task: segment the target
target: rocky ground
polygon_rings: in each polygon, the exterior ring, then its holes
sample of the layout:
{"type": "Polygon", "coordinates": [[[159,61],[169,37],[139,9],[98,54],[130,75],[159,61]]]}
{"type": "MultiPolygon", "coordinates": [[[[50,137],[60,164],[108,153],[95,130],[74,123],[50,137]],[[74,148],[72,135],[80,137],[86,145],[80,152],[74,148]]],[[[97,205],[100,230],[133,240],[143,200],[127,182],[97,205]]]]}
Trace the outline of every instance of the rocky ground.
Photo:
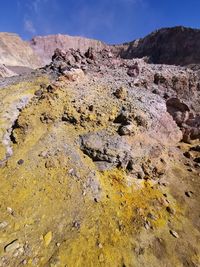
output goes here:
{"type": "Polygon", "coordinates": [[[96,266],[117,266],[121,267],[144,266],[183,266],[200,267],[200,136],[199,73],[186,68],[163,65],[151,65],[142,60],[128,60],[117,58],[108,50],[103,50],[97,53],[90,49],[85,53],[73,49],[66,52],[56,50],[50,65],[29,74],[1,80],[0,85],[0,130],[0,181],[1,185],[0,204],[0,266],[59,266],[63,267],[96,266]]]}
{"type": "Polygon", "coordinates": [[[97,53],[104,49],[111,50],[114,55],[126,59],[141,58],[145,58],[145,61],[154,64],[168,64],[173,65],[188,66],[196,71],[200,69],[200,51],[199,47],[200,37],[200,30],[179,26],[180,27],[164,28],[157,30],[142,38],[118,45],[110,45],[98,40],[90,39],[83,37],[59,34],[43,36],[36,36],[28,41],[24,41],[21,37],[14,33],[0,32],[0,77],[9,77],[20,74],[25,74],[37,68],[42,67],[47,64],[50,64],[52,56],[56,48],[66,51],[72,48],[77,50],[79,49],[84,54],[91,46],[97,53]]]}

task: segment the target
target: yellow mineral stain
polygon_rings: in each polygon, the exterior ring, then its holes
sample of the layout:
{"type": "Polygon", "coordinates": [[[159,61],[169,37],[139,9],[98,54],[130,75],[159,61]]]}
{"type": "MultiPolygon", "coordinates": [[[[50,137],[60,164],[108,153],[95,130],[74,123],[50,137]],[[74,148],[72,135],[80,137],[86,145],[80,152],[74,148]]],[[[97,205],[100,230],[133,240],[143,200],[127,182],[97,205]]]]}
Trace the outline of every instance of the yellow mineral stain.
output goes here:
{"type": "Polygon", "coordinates": [[[90,266],[91,262],[95,262],[96,266],[118,266],[125,258],[127,266],[134,266],[135,260],[133,253],[130,252],[134,250],[134,237],[144,226],[143,224],[149,212],[151,212],[155,214],[157,218],[155,222],[151,221],[154,227],[161,227],[165,226],[167,218],[167,214],[163,219],[161,215],[165,214],[164,208],[160,210],[158,202],[154,207],[150,209],[152,203],[159,199],[162,195],[160,191],[151,187],[152,186],[148,182],[144,183],[139,190],[135,185],[127,186],[127,177],[124,171],[117,169],[111,170],[100,173],[100,178],[103,194],[102,199],[99,204],[92,205],[91,203],[86,211],[86,218],[81,226],[79,235],[69,242],[63,243],[60,248],[59,256],[62,264],[66,263],[70,266],[90,266]],[[73,263],[75,257],[77,261],[73,263]],[[92,210],[91,214],[87,211],[92,210]],[[100,243],[102,247],[98,247],[100,243]]]}
{"type": "Polygon", "coordinates": [[[46,235],[45,234],[43,238],[44,242],[44,243],[46,247],[49,246],[49,245],[52,240],[52,233],[50,230],[46,235]]]}
{"type": "MultiPolygon", "coordinates": [[[[2,245],[12,235],[16,235],[13,231],[17,231],[17,235],[21,238],[23,243],[27,242],[32,250],[31,260],[27,260],[30,266],[35,265],[34,258],[38,258],[38,267],[57,266],[79,267],[86,266],[126,267],[139,266],[135,253],[137,238],[144,229],[144,222],[149,222],[154,231],[164,229],[171,218],[163,202],[163,192],[153,183],[147,181],[137,184],[134,177],[129,177],[126,171],[116,168],[102,172],[98,171],[93,161],[83,153],[78,145],[74,148],[83,166],[87,166],[88,173],[81,166],[78,167],[79,174],[78,178],[69,174],[69,170],[75,168],[77,164],[71,165],[71,154],[67,154],[65,150],[71,141],[77,140],[82,134],[107,128],[109,119],[114,119],[120,110],[117,104],[109,102],[106,110],[102,110],[107,114],[101,117],[86,110],[84,115],[87,120],[82,122],[83,126],[73,125],[68,122],[61,122],[61,118],[64,112],[79,121],[81,116],[76,107],[72,105],[70,96],[74,89],[66,86],[57,90],[56,94],[46,94],[40,101],[32,103],[22,110],[18,118],[20,127],[14,130],[14,135],[18,143],[12,145],[14,153],[4,168],[0,169],[0,178],[1,190],[0,201],[2,209],[2,220],[8,221],[10,225],[15,226],[11,229],[5,230],[2,245]],[[94,170],[100,191],[99,201],[94,201],[94,197],[90,191],[83,195],[83,188],[87,190],[88,174],[94,170]],[[44,112],[50,120],[50,123],[44,123],[40,120],[44,112]],[[6,212],[6,207],[11,207],[14,211],[14,217],[6,212]],[[24,164],[19,166],[17,163],[19,159],[24,159],[24,164]],[[47,156],[40,157],[41,152],[47,152],[47,156]],[[97,119],[102,123],[97,125],[97,119]],[[67,142],[63,137],[68,136],[67,142]]],[[[11,89],[22,95],[27,92],[32,94],[39,86],[43,78],[29,84],[21,84],[11,89]]],[[[172,206],[176,211],[175,218],[182,222],[177,204],[170,200],[172,206]]],[[[17,98],[17,94],[13,96],[4,89],[4,93],[11,101],[12,97],[17,98]]],[[[154,267],[155,259],[149,257],[146,261],[154,267]]],[[[0,156],[5,153],[5,147],[0,145],[0,156]]],[[[111,129],[111,134],[115,131],[117,129],[111,129]]],[[[6,120],[3,126],[7,126],[6,120]]]]}

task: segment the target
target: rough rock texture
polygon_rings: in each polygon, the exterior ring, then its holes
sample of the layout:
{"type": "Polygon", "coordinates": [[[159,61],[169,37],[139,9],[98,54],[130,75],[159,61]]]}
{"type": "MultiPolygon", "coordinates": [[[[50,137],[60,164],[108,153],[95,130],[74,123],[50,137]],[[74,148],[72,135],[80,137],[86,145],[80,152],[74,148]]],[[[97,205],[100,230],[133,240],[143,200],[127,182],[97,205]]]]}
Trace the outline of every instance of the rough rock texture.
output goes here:
{"type": "Polygon", "coordinates": [[[3,64],[9,66],[21,66],[33,68],[37,68],[37,67],[41,66],[41,62],[39,58],[33,51],[30,46],[17,35],[16,34],[8,33],[0,33],[0,64],[3,64]]]}
{"type": "MultiPolygon", "coordinates": [[[[113,55],[128,59],[135,58],[145,58],[146,62],[161,64],[190,65],[191,68],[198,70],[200,62],[200,51],[199,47],[200,39],[200,30],[193,29],[182,27],[175,27],[173,28],[167,28],[158,30],[147,36],[145,38],[136,40],[130,43],[126,43],[121,45],[108,45],[100,41],[95,40],[82,37],[76,37],[62,34],[45,36],[36,36],[31,41],[25,42],[19,36],[9,33],[0,33],[0,64],[4,65],[7,67],[14,66],[15,68],[14,73],[19,74],[29,72],[36,67],[43,66],[50,63],[52,55],[57,48],[64,51],[71,49],[77,50],[78,48],[84,54],[90,47],[96,51],[99,51],[105,49],[112,51],[113,55]],[[31,69],[25,69],[24,67],[27,67],[31,69]]],[[[137,75],[137,70],[135,67],[129,70],[129,75],[137,75]]],[[[89,55],[87,59],[91,59],[89,55]]]]}
{"type": "Polygon", "coordinates": [[[196,132],[199,128],[198,120],[199,108],[199,79],[198,72],[174,66],[148,64],[141,60],[128,60],[117,58],[108,48],[97,52],[91,48],[84,52],[72,49],[67,51],[56,50],[49,65],[28,75],[0,80],[0,166],[0,182],[1,186],[0,203],[0,267],[14,266],[67,266],[71,267],[94,266],[118,267],[151,266],[155,267],[166,266],[179,266],[198,267],[200,263],[200,217],[199,160],[200,156],[199,136],[188,134],[187,143],[183,139],[187,127],[192,125],[188,120],[192,112],[195,122],[192,126],[196,132]]]}
{"type": "MultiPolygon", "coordinates": [[[[51,64],[44,69],[57,75],[61,74],[70,80],[76,79],[76,75],[80,75],[79,68],[85,71],[95,70],[100,73],[102,72],[104,67],[115,69],[118,67],[122,68],[130,78],[129,86],[138,87],[144,87],[149,90],[149,89],[155,94],[159,95],[167,101],[166,104],[168,111],[174,118],[178,125],[182,129],[184,140],[198,139],[200,127],[199,121],[200,103],[200,92],[199,73],[186,68],[178,68],[174,66],[160,65],[148,65],[143,60],[133,61],[128,61],[117,58],[107,48],[99,52],[89,49],[85,54],[72,49],[65,53],[57,49],[52,58],[53,60],[51,64]],[[182,105],[188,106],[186,111],[177,106],[180,98],[182,102],[182,105]],[[178,123],[178,117],[181,117],[181,123],[178,123]],[[173,101],[173,99],[177,99],[177,101],[173,101]]],[[[126,90],[123,86],[118,88],[113,94],[118,98],[124,100],[128,98],[126,90]]]]}
{"type": "Polygon", "coordinates": [[[51,62],[51,58],[55,50],[58,48],[62,50],[66,51],[71,48],[76,49],[74,50],[80,49],[80,51],[85,52],[89,47],[93,47],[94,49],[98,51],[102,49],[107,46],[103,42],[86,38],[81,37],[77,37],[66,35],[56,34],[58,35],[40,36],[34,37],[29,43],[32,48],[35,52],[41,59],[44,64],[48,64],[51,62]]]}
{"type": "Polygon", "coordinates": [[[200,64],[200,45],[199,47],[200,39],[200,29],[195,29],[183,27],[179,27],[169,28],[164,28],[156,31],[145,37],[141,39],[136,40],[127,45],[116,47],[116,49],[121,50],[120,55],[125,58],[138,58],[147,57],[150,62],[158,64],[168,64],[181,65],[200,64]]]}
{"type": "Polygon", "coordinates": [[[10,70],[3,65],[0,65],[0,78],[7,77],[11,77],[17,75],[16,73],[10,70]]]}

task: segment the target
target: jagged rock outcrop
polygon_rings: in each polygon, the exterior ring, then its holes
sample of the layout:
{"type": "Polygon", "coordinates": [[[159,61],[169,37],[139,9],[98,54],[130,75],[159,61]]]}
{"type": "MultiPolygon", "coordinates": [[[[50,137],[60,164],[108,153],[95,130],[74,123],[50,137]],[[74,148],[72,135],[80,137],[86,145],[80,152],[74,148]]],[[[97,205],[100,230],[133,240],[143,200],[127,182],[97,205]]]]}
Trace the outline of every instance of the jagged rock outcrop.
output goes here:
{"type": "MultiPolygon", "coordinates": [[[[9,66],[35,68],[43,66],[50,63],[52,55],[57,48],[65,52],[71,49],[75,50],[79,49],[81,53],[85,53],[88,49],[90,47],[96,51],[100,51],[103,49],[111,50],[114,55],[129,59],[134,58],[146,58],[145,61],[160,64],[190,65],[190,67],[198,69],[200,67],[196,66],[200,63],[200,50],[199,46],[200,40],[200,30],[181,27],[176,27],[172,28],[166,28],[158,30],[152,33],[144,38],[136,40],[130,43],[126,43],[121,45],[108,45],[100,41],[86,38],[59,34],[46,36],[36,36],[31,41],[25,42],[17,35],[9,33],[0,33],[0,64],[4,64],[5,66],[9,66]]],[[[19,69],[13,72],[18,74],[26,72],[26,69],[19,69]]],[[[88,59],[92,59],[89,56],[88,59]]]]}
{"type": "Polygon", "coordinates": [[[183,135],[183,141],[188,142],[189,142],[194,139],[200,139],[200,114],[198,113],[196,114],[190,110],[190,109],[187,105],[183,103],[177,98],[171,98],[166,102],[168,111],[172,116],[176,122],[178,126],[182,129],[183,135]]]}
{"type": "Polygon", "coordinates": [[[35,68],[42,67],[46,64],[48,64],[51,62],[51,58],[54,52],[58,48],[66,51],[71,48],[76,50],[78,49],[82,52],[86,52],[90,46],[96,51],[99,51],[108,46],[100,41],[90,39],[81,37],[74,37],[66,35],[60,35],[62,34],[47,36],[38,36],[33,38],[30,42],[26,42],[21,39],[18,35],[10,33],[0,33],[0,64],[5,66],[1,68],[1,77],[6,77],[28,72],[35,68]]]}
{"type": "Polygon", "coordinates": [[[101,50],[107,46],[107,45],[100,41],[95,40],[82,37],[78,37],[66,35],[56,34],[58,35],[40,36],[34,37],[29,43],[32,48],[35,52],[41,59],[44,64],[48,64],[51,62],[51,58],[55,50],[58,48],[64,51],[66,51],[72,48],[76,50],[78,49],[82,52],[86,52],[90,46],[91,47],[97,51],[101,50]]]}
{"type": "Polygon", "coordinates": [[[157,64],[164,64],[181,65],[200,64],[200,30],[196,29],[188,28],[180,26],[181,27],[165,28],[161,29],[154,32],[143,38],[133,41],[129,45],[125,44],[124,47],[120,46],[115,48],[122,51],[118,53],[124,58],[138,58],[147,57],[150,62],[157,64]]]}
{"type": "MultiPolygon", "coordinates": [[[[152,90],[153,95],[154,94],[160,95],[166,102],[167,109],[183,132],[183,140],[189,142],[194,139],[199,139],[200,128],[199,119],[200,105],[199,74],[189,69],[172,66],[158,65],[153,66],[145,63],[144,60],[125,60],[118,58],[107,49],[97,52],[90,48],[85,53],[81,53],[80,50],[75,50],[71,49],[65,53],[58,49],[55,52],[52,58],[52,63],[44,68],[47,71],[66,78],[72,81],[77,79],[78,76],[82,75],[82,71],[86,72],[90,71],[94,72],[105,73],[104,69],[115,70],[120,67],[130,79],[129,86],[138,87],[144,87],[148,90],[152,90]],[[186,106],[188,110],[179,109],[181,105],[186,106]],[[177,114],[182,118],[180,123],[178,123],[177,114]],[[178,106],[177,102],[181,100],[183,103],[178,106]]],[[[118,98],[124,100],[128,97],[126,91],[123,87],[119,87],[113,94],[118,98]]],[[[128,122],[127,125],[121,127],[119,130],[123,136],[125,132],[132,132],[132,125],[128,122]]],[[[119,74],[125,79],[124,74],[119,74]]]]}
{"type": "Polygon", "coordinates": [[[8,33],[0,33],[0,64],[3,64],[7,66],[19,66],[33,68],[37,68],[42,65],[41,64],[40,58],[34,53],[31,47],[16,34],[8,33]]]}

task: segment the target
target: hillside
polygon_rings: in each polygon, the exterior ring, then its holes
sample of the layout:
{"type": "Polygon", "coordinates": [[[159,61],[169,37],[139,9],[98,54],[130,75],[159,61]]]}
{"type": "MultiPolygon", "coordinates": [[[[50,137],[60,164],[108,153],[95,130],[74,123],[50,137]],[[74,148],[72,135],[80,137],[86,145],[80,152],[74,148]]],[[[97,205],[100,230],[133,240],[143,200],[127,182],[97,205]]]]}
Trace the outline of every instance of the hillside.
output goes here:
{"type": "Polygon", "coordinates": [[[7,66],[20,66],[32,68],[36,68],[40,66],[41,66],[41,62],[39,58],[33,51],[30,46],[17,35],[16,34],[6,33],[0,33],[0,64],[3,64],[7,66]]]}
{"type": "Polygon", "coordinates": [[[85,53],[90,46],[96,51],[99,51],[103,49],[107,49],[117,56],[126,59],[139,58],[143,58],[150,63],[157,64],[165,64],[186,66],[198,68],[200,61],[200,30],[182,27],[175,27],[173,28],[166,28],[158,30],[143,38],[132,42],[119,45],[108,45],[100,41],[86,38],[59,34],[46,36],[37,36],[26,42],[15,34],[5,33],[0,33],[0,64],[4,66],[4,72],[2,69],[0,75],[6,77],[29,72],[33,69],[43,66],[50,63],[52,55],[57,48],[66,51],[70,49],[79,50],[85,53]]]}
{"type": "Polygon", "coordinates": [[[86,52],[90,46],[91,47],[93,48],[97,51],[101,50],[106,47],[106,46],[107,45],[100,41],[95,40],[82,37],[75,37],[67,35],[63,35],[59,34],[57,35],[41,36],[37,36],[32,39],[29,43],[31,47],[40,58],[42,60],[43,64],[48,64],[51,62],[51,58],[56,48],[58,48],[65,51],[69,50],[71,48],[76,49],[74,50],[80,49],[81,52],[86,52]]]}
{"type": "Polygon", "coordinates": [[[70,49],[80,49],[80,51],[85,52],[91,47],[98,51],[108,46],[102,42],[86,38],[80,37],[76,37],[65,35],[61,35],[39,36],[34,37],[31,41],[27,42],[22,40],[18,35],[10,33],[0,33],[0,65],[2,65],[0,72],[0,77],[8,77],[19,74],[24,73],[31,72],[31,70],[36,68],[41,67],[51,62],[51,58],[56,48],[66,51],[70,49]]]}
{"type": "Polygon", "coordinates": [[[200,29],[195,29],[183,27],[179,27],[167,28],[160,29],[150,34],[143,38],[134,41],[129,44],[127,44],[121,49],[119,54],[124,58],[137,58],[148,57],[150,62],[157,64],[164,64],[179,65],[184,66],[192,64],[200,64],[200,29]]]}
{"type": "Polygon", "coordinates": [[[200,122],[200,93],[199,88],[200,80],[198,72],[185,68],[174,66],[146,64],[142,59],[122,59],[105,50],[96,52],[91,48],[85,53],[75,50],[66,51],[56,50],[49,65],[28,74],[0,80],[0,120],[1,124],[0,139],[0,182],[1,186],[0,203],[0,267],[35,266],[43,267],[62,266],[74,267],[91,266],[121,267],[146,266],[180,266],[197,267],[200,263],[200,205],[200,189],[199,185],[200,173],[200,122]]]}

